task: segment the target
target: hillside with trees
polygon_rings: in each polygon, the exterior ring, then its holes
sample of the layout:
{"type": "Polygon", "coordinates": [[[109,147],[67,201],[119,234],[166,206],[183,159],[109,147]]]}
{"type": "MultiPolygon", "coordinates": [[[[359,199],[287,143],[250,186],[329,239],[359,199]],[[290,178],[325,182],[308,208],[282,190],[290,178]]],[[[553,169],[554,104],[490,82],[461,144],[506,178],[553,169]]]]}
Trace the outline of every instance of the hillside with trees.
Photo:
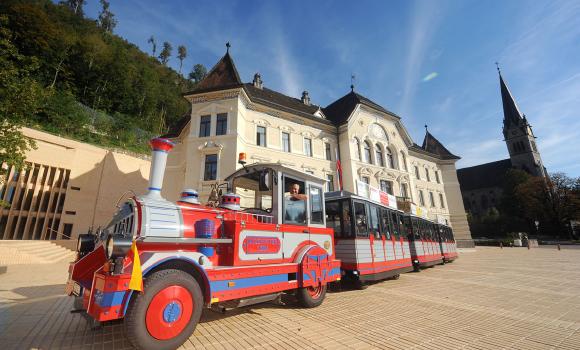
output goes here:
{"type": "Polygon", "coordinates": [[[179,45],[174,53],[172,43],[166,42],[159,44],[161,50],[156,58],[157,44],[153,35],[149,39],[153,55],[141,51],[137,46],[114,34],[117,19],[110,9],[108,0],[100,0],[101,11],[97,19],[85,18],[83,11],[84,0],[69,0],[56,3],[46,0],[5,0],[0,3],[0,115],[2,124],[0,128],[0,154],[2,161],[16,166],[23,164],[22,151],[32,145],[17,132],[19,126],[28,126],[105,147],[120,148],[141,153],[148,153],[147,141],[153,136],[164,133],[169,125],[188,111],[189,106],[181,94],[190,89],[204,76],[206,69],[197,63],[186,78],[182,75],[183,61],[188,55],[185,45],[179,45]],[[175,59],[180,61],[178,72],[167,66],[168,62],[175,59]]]}

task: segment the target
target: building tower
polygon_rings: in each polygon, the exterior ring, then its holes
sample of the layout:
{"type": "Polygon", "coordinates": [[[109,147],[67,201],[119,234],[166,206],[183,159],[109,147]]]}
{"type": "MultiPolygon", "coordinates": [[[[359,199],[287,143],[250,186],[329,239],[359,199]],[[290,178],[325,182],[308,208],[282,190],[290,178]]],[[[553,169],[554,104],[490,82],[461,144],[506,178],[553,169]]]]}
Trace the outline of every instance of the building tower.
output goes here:
{"type": "Polygon", "coordinates": [[[547,173],[542,162],[540,154],[537,147],[531,125],[527,121],[526,117],[520,111],[498,68],[500,83],[500,87],[503,106],[504,117],[503,122],[503,130],[504,140],[507,146],[513,168],[524,170],[533,176],[539,176],[546,177],[547,173]]]}

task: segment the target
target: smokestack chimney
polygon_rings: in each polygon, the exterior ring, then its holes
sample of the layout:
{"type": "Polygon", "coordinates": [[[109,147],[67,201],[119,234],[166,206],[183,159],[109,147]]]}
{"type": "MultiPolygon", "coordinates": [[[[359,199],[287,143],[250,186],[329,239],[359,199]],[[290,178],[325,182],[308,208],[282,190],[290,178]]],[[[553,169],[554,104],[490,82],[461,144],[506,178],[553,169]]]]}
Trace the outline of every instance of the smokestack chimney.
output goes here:
{"type": "Polygon", "coordinates": [[[157,198],[161,199],[161,192],[168,154],[174,146],[174,143],[164,138],[153,138],[150,142],[152,149],[152,158],[148,191],[145,197],[153,198],[157,198]]]}
{"type": "Polygon", "coordinates": [[[306,105],[310,105],[310,99],[308,91],[303,91],[301,101],[306,105]]]}
{"type": "Polygon", "coordinates": [[[262,83],[261,75],[258,73],[257,72],[254,76],[253,83],[254,87],[259,88],[257,89],[261,89],[263,88],[262,83]]]}

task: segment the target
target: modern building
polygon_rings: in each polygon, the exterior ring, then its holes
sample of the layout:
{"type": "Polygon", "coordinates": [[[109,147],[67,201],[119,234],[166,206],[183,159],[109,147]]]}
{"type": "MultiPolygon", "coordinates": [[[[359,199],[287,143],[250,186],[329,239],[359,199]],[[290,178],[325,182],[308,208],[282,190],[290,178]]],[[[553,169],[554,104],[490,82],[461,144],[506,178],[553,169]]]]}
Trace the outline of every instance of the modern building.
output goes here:
{"type": "Polygon", "coordinates": [[[27,170],[9,168],[5,183],[0,184],[0,198],[6,205],[0,207],[0,239],[67,239],[74,238],[80,233],[86,233],[90,227],[96,228],[105,226],[110,220],[117,209],[116,204],[125,196],[130,196],[132,191],[137,194],[144,193],[147,187],[151,161],[146,157],[142,158],[93,146],[36,130],[24,128],[22,133],[36,142],[37,148],[26,152],[27,170]]]}
{"type": "Polygon", "coordinates": [[[504,176],[509,169],[518,169],[523,170],[533,176],[546,177],[547,171],[543,164],[538,148],[535,141],[536,138],[525,115],[521,113],[498,68],[500,84],[500,89],[503,107],[503,135],[509,154],[509,158],[479,165],[460,169],[457,172],[461,188],[464,206],[473,217],[481,217],[486,215],[491,208],[498,209],[502,197],[504,182],[504,176]]]}
{"type": "Polygon", "coordinates": [[[228,50],[193,91],[184,95],[191,104],[191,111],[182,117],[165,136],[175,141],[176,145],[169,157],[162,194],[175,201],[184,187],[198,189],[202,201],[207,199],[213,186],[222,183],[224,178],[239,168],[237,157],[240,152],[246,152],[248,163],[269,162],[284,164],[327,180],[326,191],[338,190],[339,186],[337,175],[337,156],[341,161],[343,189],[356,193],[361,184],[373,186],[398,197],[399,202],[413,202],[426,217],[451,225],[460,244],[471,247],[472,243],[454,164],[459,158],[446,149],[437,139],[427,132],[421,146],[414,143],[402,122],[401,117],[356,92],[353,87],[346,95],[324,107],[314,104],[307,90],[297,99],[267,88],[259,73],[255,74],[252,82],[243,83],[228,50]]]}

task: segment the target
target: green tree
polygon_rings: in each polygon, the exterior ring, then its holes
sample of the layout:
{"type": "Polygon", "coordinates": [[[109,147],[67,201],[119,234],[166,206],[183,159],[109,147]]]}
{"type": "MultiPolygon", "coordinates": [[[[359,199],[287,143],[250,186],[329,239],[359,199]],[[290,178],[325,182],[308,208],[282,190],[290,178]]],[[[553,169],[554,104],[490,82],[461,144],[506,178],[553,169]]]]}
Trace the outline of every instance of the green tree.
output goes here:
{"type": "Polygon", "coordinates": [[[68,7],[75,14],[81,17],[84,17],[84,13],[83,8],[85,1],[86,0],[66,0],[59,2],[62,4],[68,7]]]}
{"type": "Polygon", "coordinates": [[[193,82],[195,83],[199,83],[207,74],[207,70],[205,66],[201,64],[195,64],[192,70],[189,74],[188,78],[193,82]]]}
{"type": "Polygon", "coordinates": [[[110,5],[109,1],[105,0],[100,0],[102,8],[101,12],[99,13],[98,20],[100,26],[105,32],[112,33],[117,24],[117,19],[116,21],[115,16],[110,9],[110,5]]]}
{"type": "Polygon", "coordinates": [[[20,129],[30,117],[39,109],[42,96],[42,87],[31,78],[31,74],[37,69],[38,65],[35,59],[28,58],[20,54],[12,42],[12,34],[7,28],[8,18],[2,14],[0,18],[0,166],[0,184],[5,180],[5,172],[13,166],[19,169],[25,168],[25,152],[36,146],[34,142],[23,135],[20,129]]]}
{"type": "Polygon", "coordinates": [[[168,42],[164,42],[163,44],[163,48],[159,55],[159,59],[160,59],[162,64],[165,65],[167,64],[171,55],[172,51],[172,45],[168,42]]]}
{"type": "Polygon", "coordinates": [[[178,47],[178,58],[180,62],[179,70],[179,74],[181,74],[182,67],[183,63],[183,61],[187,56],[187,51],[185,46],[181,45],[179,46],[178,47]]]}
{"type": "Polygon", "coordinates": [[[157,46],[156,43],[155,39],[153,35],[152,34],[148,40],[148,43],[152,45],[152,56],[155,57],[156,51],[157,46]]]}

